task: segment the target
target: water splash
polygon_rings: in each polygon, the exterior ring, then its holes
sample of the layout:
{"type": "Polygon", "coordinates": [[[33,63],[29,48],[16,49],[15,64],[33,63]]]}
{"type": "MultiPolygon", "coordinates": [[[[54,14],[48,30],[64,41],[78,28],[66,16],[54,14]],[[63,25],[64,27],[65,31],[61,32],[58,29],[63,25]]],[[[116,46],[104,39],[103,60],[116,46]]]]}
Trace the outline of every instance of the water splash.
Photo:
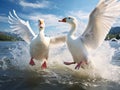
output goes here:
{"type": "MultiPolygon", "coordinates": [[[[20,70],[27,71],[34,71],[39,77],[39,75],[46,78],[46,82],[51,82],[55,81],[52,79],[56,79],[60,83],[68,83],[70,84],[74,82],[79,82],[79,80],[82,80],[84,83],[84,79],[85,80],[89,82],[90,81],[94,82],[97,80],[102,79],[100,78],[104,79],[117,82],[120,82],[120,78],[119,77],[120,73],[119,69],[120,69],[119,65],[113,64],[114,60],[115,60],[114,56],[117,57],[119,56],[115,56],[117,51],[118,52],[119,52],[119,48],[114,48],[117,47],[119,44],[119,42],[116,42],[115,44],[109,41],[105,41],[96,51],[90,53],[90,58],[94,63],[95,66],[94,69],[84,69],[76,70],[74,69],[75,65],[73,65],[67,66],[63,64],[63,61],[72,61],[72,58],[70,53],[68,50],[66,45],[64,44],[60,45],[50,46],[50,50],[48,62],[48,69],[46,70],[40,70],[41,62],[39,64],[39,61],[36,61],[37,65],[32,67],[32,66],[29,65],[30,56],[29,51],[29,45],[23,42],[18,42],[13,44],[15,44],[15,47],[10,50],[13,57],[10,61],[11,65],[16,69],[22,71],[20,70]],[[116,46],[113,45],[117,44],[116,45],[116,46]]],[[[3,63],[6,65],[2,65],[6,68],[6,67],[8,68],[7,64],[3,63]]],[[[3,58],[3,62],[5,59],[6,58],[3,58]]],[[[85,84],[86,86],[86,83],[85,84]]]]}
{"type": "Polygon", "coordinates": [[[117,83],[120,79],[119,78],[120,73],[119,75],[119,69],[120,67],[112,64],[113,61],[114,63],[114,58],[113,57],[115,56],[115,52],[119,50],[116,48],[111,47],[111,45],[115,42],[111,42],[107,41],[103,43],[102,46],[97,49],[96,52],[92,53],[92,58],[95,64],[95,66],[99,73],[101,77],[108,80],[117,81],[117,83]]]}
{"type": "Polygon", "coordinates": [[[11,49],[11,53],[13,57],[11,60],[11,64],[17,69],[22,70],[28,69],[29,68],[29,64],[28,63],[30,59],[29,48],[29,46],[24,42],[19,42],[14,44],[16,44],[16,46],[15,47],[11,49]]]}
{"type": "Polygon", "coordinates": [[[6,63],[7,61],[6,62],[6,57],[3,57],[0,61],[0,67],[2,70],[6,70],[8,68],[8,64],[6,63]]]}

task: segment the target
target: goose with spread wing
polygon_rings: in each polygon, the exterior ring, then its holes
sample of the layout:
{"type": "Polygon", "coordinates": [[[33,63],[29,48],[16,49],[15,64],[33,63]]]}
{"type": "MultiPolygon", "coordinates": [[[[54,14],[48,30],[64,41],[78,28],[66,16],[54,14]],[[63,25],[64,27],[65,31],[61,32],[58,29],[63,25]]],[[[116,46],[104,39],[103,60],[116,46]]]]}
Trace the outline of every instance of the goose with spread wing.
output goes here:
{"type": "Polygon", "coordinates": [[[89,21],[87,26],[85,30],[81,36],[77,37],[74,36],[74,34],[77,28],[77,22],[76,18],[72,17],[66,17],[61,20],[59,20],[59,22],[63,22],[67,23],[71,25],[71,29],[68,34],[67,36],[67,40],[66,40],[68,48],[72,55],[74,61],[72,62],[64,62],[64,64],[69,65],[78,63],[77,64],[75,68],[75,69],[79,69],[83,64],[83,66],[87,64],[88,65],[90,61],[88,57],[89,53],[90,53],[88,49],[94,50],[102,44],[111,27],[114,23],[116,19],[120,16],[120,1],[116,0],[100,0],[100,1],[96,7],[91,13],[89,17],[89,21]]]}
{"type": "Polygon", "coordinates": [[[36,35],[35,34],[31,28],[29,23],[27,20],[27,22],[23,20],[19,17],[18,16],[15,11],[14,9],[13,11],[13,15],[10,11],[9,13],[9,17],[8,15],[10,25],[11,25],[12,30],[16,32],[16,33],[20,35],[20,37],[28,43],[30,47],[30,52],[31,58],[29,64],[31,65],[35,65],[34,59],[37,60],[44,60],[43,64],[41,66],[42,69],[47,68],[46,60],[48,60],[49,48],[50,44],[56,44],[61,42],[65,42],[66,38],[66,36],[50,37],[46,37],[44,34],[44,32],[45,24],[43,19],[39,19],[38,22],[39,29],[39,33],[40,34],[36,35]]]}

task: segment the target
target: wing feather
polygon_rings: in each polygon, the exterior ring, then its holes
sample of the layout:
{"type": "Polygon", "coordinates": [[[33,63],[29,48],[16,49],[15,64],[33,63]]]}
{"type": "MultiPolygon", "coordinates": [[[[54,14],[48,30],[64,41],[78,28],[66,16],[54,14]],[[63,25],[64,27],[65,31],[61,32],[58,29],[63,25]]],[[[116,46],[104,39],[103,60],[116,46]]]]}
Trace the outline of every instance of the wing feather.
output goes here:
{"type": "Polygon", "coordinates": [[[89,17],[89,21],[86,30],[85,28],[85,32],[83,33],[81,38],[85,45],[90,48],[93,49],[94,49],[101,45],[109,31],[110,31],[110,29],[114,23],[116,19],[120,16],[120,2],[117,1],[119,0],[100,0],[99,4],[97,6],[92,12],[89,17]]]}
{"type": "Polygon", "coordinates": [[[10,11],[9,14],[8,18],[9,20],[8,21],[10,25],[10,27],[14,33],[18,34],[20,37],[28,43],[30,43],[33,38],[34,36],[35,38],[35,34],[31,28],[29,22],[27,21],[25,21],[18,17],[18,16],[15,11],[14,9],[12,13],[10,11]]]}
{"type": "Polygon", "coordinates": [[[51,37],[50,39],[50,43],[53,44],[64,43],[66,40],[66,36],[59,36],[55,37],[51,37]]]}

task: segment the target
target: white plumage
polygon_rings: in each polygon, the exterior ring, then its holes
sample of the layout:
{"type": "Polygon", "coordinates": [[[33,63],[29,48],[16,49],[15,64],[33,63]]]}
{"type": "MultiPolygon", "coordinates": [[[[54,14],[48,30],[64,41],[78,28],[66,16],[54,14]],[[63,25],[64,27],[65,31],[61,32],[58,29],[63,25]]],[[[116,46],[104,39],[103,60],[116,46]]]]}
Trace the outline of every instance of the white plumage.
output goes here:
{"type": "MultiPolygon", "coordinates": [[[[50,44],[56,44],[60,42],[65,42],[66,38],[66,36],[50,37],[46,37],[44,34],[44,30],[45,26],[44,21],[45,20],[41,19],[38,21],[39,25],[38,23],[39,29],[39,33],[40,34],[36,35],[35,34],[31,28],[29,23],[28,21],[26,22],[17,16],[16,12],[15,11],[14,9],[13,11],[13,15],[10,11],[9,14],[9,16],[8,16],[11,29],[15,32],[16,32],[16,34],[20,35],[20,37],[28,43],[30,47],[30,51],[31,59],[29,64],[31,65],[35,65],[34,61],[33,60],[33,59],[40,60],[46,60],[48,59],[49,49],[50,44]]],[[[42,63],[42,68],[46,68],[47,67],[46,65],[46,61],[44,61],[43,65],[42,63]]]]}
{"type": "Polygon", "coordinates": [[[67,36],[67,44],[70,52],[71,52],[74,62],[63,62],[67,65],[73,64],[77,63],[77,67],[76,65],[75,69],[79,68],[77,69],[79,69],[82,64],[88,64],[88,60],[89,60],[88,56],[89,52],[88,54],[88,49],[93,50],[100,46],[103,42],[111,27],[115,21],[120,15],[120,2],[117,0],[100,0],[100,1],[96,7],[91,13],[89,17],[89,21],[87,26],[85,30],[81,36],[79,37],[75,37],[74,34],[75,31],[77,26],[77,22],[75,18],[73,17],[67,17],[59,21],[61,22],[65,22],[70,24],[71,25],[71,29],[67,36]]]}

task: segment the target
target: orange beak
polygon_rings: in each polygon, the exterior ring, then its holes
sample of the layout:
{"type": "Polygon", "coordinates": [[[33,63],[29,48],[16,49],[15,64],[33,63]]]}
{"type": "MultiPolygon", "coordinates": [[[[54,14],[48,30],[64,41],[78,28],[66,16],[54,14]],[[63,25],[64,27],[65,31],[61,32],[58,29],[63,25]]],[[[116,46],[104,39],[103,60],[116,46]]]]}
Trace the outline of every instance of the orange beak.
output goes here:
{"type": "Polygon", "coordinates": [[[39,21],[39,27],[42,28],[43,28],[44,21],[40,20],[39,21]]]}
{"type": "Polygon", "coordinates": [[[40,24],[43,24],[44,23],[41,19],[40,22],[40,24]]]}
{"type": "Polygon", "coordinates": [[[61,20],[58,21],[61,22],[66,22],[66,18],[65,18],[61,20]]]}

